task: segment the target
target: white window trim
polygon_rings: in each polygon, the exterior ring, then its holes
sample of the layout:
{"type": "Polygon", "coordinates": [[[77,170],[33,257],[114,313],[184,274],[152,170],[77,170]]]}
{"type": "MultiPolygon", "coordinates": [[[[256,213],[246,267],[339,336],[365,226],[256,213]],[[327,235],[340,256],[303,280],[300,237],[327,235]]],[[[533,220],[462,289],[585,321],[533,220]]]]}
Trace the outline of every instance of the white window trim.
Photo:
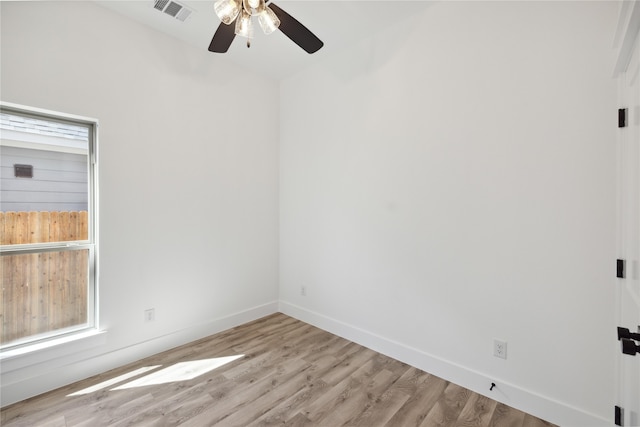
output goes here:
{"type": "Polygon", "coordinates": [[[38,342],[21,347],[7,350],[0,353],[0,361],[3,375],[10,372],[30,367],[41,363],[50,362],[55,359],[61,358],[81,352],[102,345],[106,343],[106,330],[90,329],[72,333],[45,341],[38,342]]]}
{"type": "MultiPolygon", "coordinates": [[[[93,133],[90,138],[90,144],[92,144],[91,157],[90,179],[92,183],[89,199],[91,219],[89,232],[93,239],[90,264],[90,279],[93,283],[89,290],[93,306],[88,308],[88,313],[92,319],[91,326],[82,328],[60,335],[55,335],[45,339],[19,345],[6,347],[0,351],[0,359],[3,373],[35,365],[55,358],[62,357],[105,343],[106,339],[106,331],[100,330],[99,319],[99,301],[98,244],[99,240],[98,225],[98,161],[98,133],[99,123],[97,119],[89,117],[70,114],[12,103],[0,101],[0,107],[5,110],[28,115],[39,115],[49,118],[57,118],[91,126],[93,133]]],[[[67,241],[66,245],[76,245],[67,241]]],[[[18,252],[23,248],[17,248],[18,252]]]]}

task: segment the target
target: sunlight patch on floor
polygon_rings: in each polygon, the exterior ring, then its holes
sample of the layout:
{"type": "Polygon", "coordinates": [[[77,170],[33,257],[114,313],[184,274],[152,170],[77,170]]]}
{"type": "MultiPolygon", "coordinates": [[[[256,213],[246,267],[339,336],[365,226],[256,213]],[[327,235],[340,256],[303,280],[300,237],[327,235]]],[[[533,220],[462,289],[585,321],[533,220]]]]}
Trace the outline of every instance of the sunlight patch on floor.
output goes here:
{"type": "Polygon", "coordinates": [[[235,355],[233,356],[221,357],[208,359],[184,362],[180,362],[161,370],[152,373],[110,390],[121,390],[139,387],[169,383],[173,382],[190,380],[238,359],[245,355],[235,355]]]}
{"type": "MultiPolygon", "coordinates": [[[[124,384],[109,390],[122,390],[153,385],[165,384],[173,382],[190,380],[245,356],[242,354],[238,355],[191,361],[180,362],[160,370],[156,371],[124,384]]],[[[67,397],[79,396],[89,394],[112,386],[161,367],[162,365],[143,367],[111,379],[70,394],[67,397]]]]}
{"type": "Polygon", "coordinates": [[[91,393],[108,387],[149,371],[160,367],[161,365],[145,367],[127,373],[117,377],[100,383],[95,385],[73,393],[66,396],[69,397],[83,395],[91,393]]]}

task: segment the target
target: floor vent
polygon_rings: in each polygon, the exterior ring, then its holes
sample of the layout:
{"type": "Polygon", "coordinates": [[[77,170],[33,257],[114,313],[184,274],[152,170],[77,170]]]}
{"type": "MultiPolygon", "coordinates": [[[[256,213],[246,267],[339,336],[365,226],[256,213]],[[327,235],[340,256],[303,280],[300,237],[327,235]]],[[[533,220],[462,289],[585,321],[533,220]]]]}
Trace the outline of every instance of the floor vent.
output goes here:
{"type": "Polygon", "coordinates": [[[165,13],[183,22],[189,17],[192,11],[183,5],[179,3],[172,0],[155,0],[154,5],[154,9],[158,10],[165,13]]]}

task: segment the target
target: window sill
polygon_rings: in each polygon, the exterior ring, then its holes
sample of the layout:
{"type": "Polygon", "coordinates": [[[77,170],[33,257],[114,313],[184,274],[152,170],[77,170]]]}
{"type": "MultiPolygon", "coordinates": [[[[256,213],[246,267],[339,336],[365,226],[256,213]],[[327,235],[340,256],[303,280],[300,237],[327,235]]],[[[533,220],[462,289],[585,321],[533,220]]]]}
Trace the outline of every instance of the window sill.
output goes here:
{"type": "Polygon", "coordinates": [[[3,374],[9,372],[25,368],[55,359],[71,355],[106,343],[106,330],[91,330],[77,333],[51,340],[22,347],[1,352],[0,357],[1,368],[3,374]]]}

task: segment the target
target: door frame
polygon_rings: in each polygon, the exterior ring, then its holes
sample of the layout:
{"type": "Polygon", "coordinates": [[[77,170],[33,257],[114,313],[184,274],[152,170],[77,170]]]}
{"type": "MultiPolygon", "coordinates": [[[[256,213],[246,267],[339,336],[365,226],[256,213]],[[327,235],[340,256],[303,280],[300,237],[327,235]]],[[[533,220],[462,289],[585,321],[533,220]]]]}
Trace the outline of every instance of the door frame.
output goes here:
{"type": "MultiPolygon", "coordinates": [[[[625,93],[627,83],[626,78],[626,73],[635,50],[640,48],[636,43],[640,44],[640,0],[620,1],[620,12],[614,41],[615,51],[613,77],[618,81],[617,98],[619,108],[639,108],[635,105],[622,105],[627,97],[625,93]]],[[[616,406],[616,417],[621,416],[621,425],[637,424],[637,414],[625,413],[624,403],[634,402],[634,387],[630,386],[629,379],[624,380],[629,361],[621,353],[620,344],[616,346],[615,367],[615,405],[622,405],[621,413],[616,406]]],[[[617,242],[618,251],[625,251],[624,246],[625,233],[624,214],[620,210],[629,194],[624,194],[624,178],[620,175],[625,167],[621,145],[629,143],[628,136],[618,132],[618,173],[617,184],[618,199],[617,203],[618,207],[617,242]]],[[[615,310],[616,322],[620,322],[624,313],[622,301],[623,291],[621,288],[622,283],[616,283],[616,305],[615,310]]],[[[635,325],[620,325],[615,325],[635,329],[635,325]]],[[[626,121],[634,119],[630,117],[626,121]]],[[[624,253],[618,253],[619,257],[624,253]]],[[[612,330],[612,335],[616,333],[612,330]]]]}

